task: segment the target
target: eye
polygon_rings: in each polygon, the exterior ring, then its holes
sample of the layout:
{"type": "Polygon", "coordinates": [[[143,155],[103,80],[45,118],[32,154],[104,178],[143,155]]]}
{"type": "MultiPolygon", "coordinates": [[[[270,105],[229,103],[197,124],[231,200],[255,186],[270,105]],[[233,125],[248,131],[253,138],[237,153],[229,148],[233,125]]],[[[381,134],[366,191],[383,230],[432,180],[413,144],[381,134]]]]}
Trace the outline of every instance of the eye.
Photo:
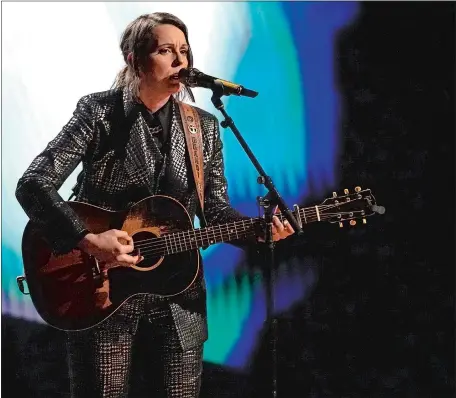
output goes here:
{"type": "Polygon", "coordinates": [[[159,54],[166,54],[171,52],[171,49],[167,48],[162,48],[160,49],[159,50],[159,54]]]}
{"type": "Polygon", "coordinates": [[[183,54],[187,55],[189,51],[188,49],[183,49],[179,52],[181,52],[181,54],[183,54]]]}

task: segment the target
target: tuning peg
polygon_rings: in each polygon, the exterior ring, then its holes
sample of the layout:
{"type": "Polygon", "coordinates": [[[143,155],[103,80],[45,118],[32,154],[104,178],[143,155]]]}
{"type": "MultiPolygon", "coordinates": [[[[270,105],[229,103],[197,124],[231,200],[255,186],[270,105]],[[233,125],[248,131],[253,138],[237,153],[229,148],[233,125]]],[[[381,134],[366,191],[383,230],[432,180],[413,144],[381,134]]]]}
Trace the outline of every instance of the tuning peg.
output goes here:
{"type": "Polygon", "coordinates": [[[357,193],[361,191],[361,187],[360,186],[356,186],[355,188],[355,192],[357,192],[357,193]]]}
{"type": "Polygon", "coordinates": [[[350,225],[352,226],[356,225],[356,221],[354,220],[350,220],[350,225]]]}
{"type": "Polygon", "coordinates": [[[344,193],[347,194],[349,193],[349,190],[348,189],[344,189],[344,193]]]}
{"type": "Polygon", "coordinates": [[[341,222],[339,222],[339,227],[342,228],[343,227],[343,223],[341,222]]]}
{"type": "Polygon", "coordinates": [[[363,220],[363,224],[366,224],[367,222],[366,218],[361,219],[363,220]]]}
{"type": "Polygon", "coordinates": [[[333,192],[332,194],[334,199],[335,198],[337,197],[337,192],[333,192]]]}

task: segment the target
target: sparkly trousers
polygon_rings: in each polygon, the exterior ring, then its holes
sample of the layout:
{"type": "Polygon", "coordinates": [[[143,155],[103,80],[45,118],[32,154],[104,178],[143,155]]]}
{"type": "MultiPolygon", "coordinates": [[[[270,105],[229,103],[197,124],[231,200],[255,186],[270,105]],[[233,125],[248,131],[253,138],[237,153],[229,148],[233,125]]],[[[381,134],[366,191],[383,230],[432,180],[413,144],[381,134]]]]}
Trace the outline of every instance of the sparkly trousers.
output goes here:
{"type": "Polygon", "coordinates": [[[71,398],[196,398],[199,394],[202,370],[202,358],[203,346],[199,345],[186,351],[182,350],[169,306],[165,304],[154,305],[146,295],[133,297],[108,319],[99,325],[88,330],[68,333],[67,343],[70,377],[71,398]]]}

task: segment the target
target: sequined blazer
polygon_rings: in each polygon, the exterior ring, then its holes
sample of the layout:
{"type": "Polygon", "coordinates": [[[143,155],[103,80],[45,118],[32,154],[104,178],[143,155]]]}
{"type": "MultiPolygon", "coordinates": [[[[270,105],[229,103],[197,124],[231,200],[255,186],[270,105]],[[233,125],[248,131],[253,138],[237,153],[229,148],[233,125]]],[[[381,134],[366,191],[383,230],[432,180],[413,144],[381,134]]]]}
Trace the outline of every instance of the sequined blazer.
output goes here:
{"type": "MultiPolygon", "coordinates": [[[[169,134],[169,151],[163,155],[150,133],[150,125],[144,112],[136,111],[138,106],[126,90],[117,89],[83,96],[78,102],[72,117],[61,131],[33,161],[17,184],[16,196],[30,220],[40,226],[56,253],[65,253],[74,248],[86,232],[86,227],[57,191],[81,161],[83,169],[75,200],[92,204],[108,210],[123,210],[145,197],[157,194],[165,194],[174,198],[184,205],[192,218],[199,210],[197,194],[187,152],[183,127],[176,101],[172,99],[172,117],[169,134]]],[[[231,207],[228,198],[218,121],[214,116],[203,110],[196,108],[200,115],[203,132],[203,156],[205,183],[205,195],[204,212],[206,220],[209,225],[245,218],[231,207]]],[[[207,339],[206,298],[204,279],[202,272],[192,286],[176,298],[176,305],[172,305],[173,317],[180,332],[182,347],[190,347],[207,339]]]]}

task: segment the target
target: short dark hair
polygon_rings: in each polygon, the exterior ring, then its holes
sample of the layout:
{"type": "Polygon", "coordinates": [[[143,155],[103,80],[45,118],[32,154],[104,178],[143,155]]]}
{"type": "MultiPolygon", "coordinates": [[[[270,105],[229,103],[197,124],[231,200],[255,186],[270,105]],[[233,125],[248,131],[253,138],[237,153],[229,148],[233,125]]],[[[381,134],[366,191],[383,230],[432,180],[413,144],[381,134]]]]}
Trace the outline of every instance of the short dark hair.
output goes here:
{"type": "MultiPolygon", "coordinates": [[[[193,57],[188,37],[188,31],[186,25],[177,17],[169,13],[159,12],[141,15],[129,24],[124,31],[121,37],[120,46],[123,58],[126,64],[116,77],[114,84],[114,88],[125,88],[129,90],[135,99],[139,99],[139,74],[141,70],[145,68],[148,62],[150,53],[154,51],[157,44],[157,40],[153,34],[153,30],[156,26],[167,24],[175,26],[183,32],[189,46],[187,55],[188,67],[193,67],[193,57]],[[130,52],[133,55],[129,58],[130,52]]],[[[190,88],[184,85],[184,89],[175,95],[180,99],[184,99],[188,97],[194,102],[194,97],[190,88]]]]}

